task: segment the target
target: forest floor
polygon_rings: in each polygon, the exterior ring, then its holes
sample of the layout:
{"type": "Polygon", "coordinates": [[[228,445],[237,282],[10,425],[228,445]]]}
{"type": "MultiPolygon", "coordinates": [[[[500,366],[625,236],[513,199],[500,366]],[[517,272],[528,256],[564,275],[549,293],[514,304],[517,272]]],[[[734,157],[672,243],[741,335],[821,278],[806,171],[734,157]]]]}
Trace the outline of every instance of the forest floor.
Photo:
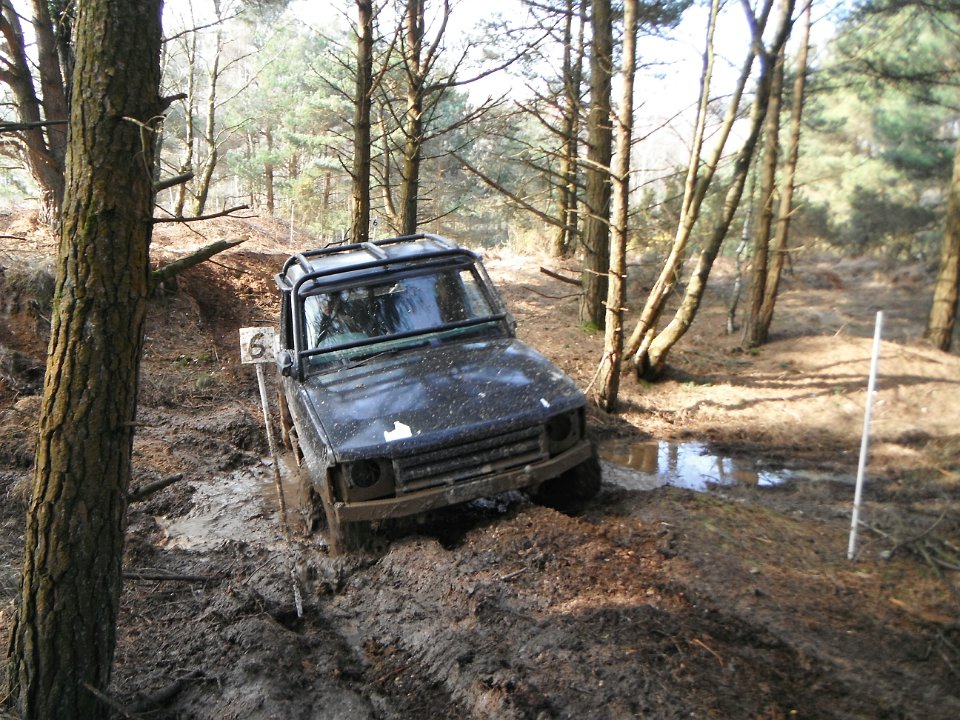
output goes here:
{"type": "MultiPolygon", "coordinates": [[[[652,385],[624,377],[620,415],[591,410],[589,426],[605,457],[602,493],[578,516],[564,515],[513,495],[442,512],[364,556],[331,558],[322,537],[285,539],[280,530],[254,369],[239,364],[237,328],[275,323],[273,275],[288,252],[285,229],[266,220],[227,220],[188,230],[158,232],[152,254],[164,262],[215,239],[248,238],[243,245],[185,273],[152,302],[146,335],[134,460],[134,487],[179,473],[182,479],[130,507],[112,697],[120,718],[382,718],[958,718],[960,704],[960,357],[935,351],[921,341],[932,279],[919,265],[886,272],[881,262],[800,255],[785,279],[770,344],[745,353],[724,326],[732,266],[721,260],[698,320],[671,355],[668,376],[652,385]],[[857,559],[846,558],[875,313],[882,308],[886,317],[857,559]]],[[[0,233],[27,238],[0,241],[0,645],[5,648],[14,610],[48,322],[52,242],[27,216],[0,217],[0,233]]],[[[579,329],[573,288],[538,271],[541,265],[563,270],[549,259],[490,249],[486,264],[519,322],[519,335],[588,388],[600,355],[602,336],[579,329]]],[[[630,297],[642,298],[656,271],[652,262],[631,268],[630,297]]]]}

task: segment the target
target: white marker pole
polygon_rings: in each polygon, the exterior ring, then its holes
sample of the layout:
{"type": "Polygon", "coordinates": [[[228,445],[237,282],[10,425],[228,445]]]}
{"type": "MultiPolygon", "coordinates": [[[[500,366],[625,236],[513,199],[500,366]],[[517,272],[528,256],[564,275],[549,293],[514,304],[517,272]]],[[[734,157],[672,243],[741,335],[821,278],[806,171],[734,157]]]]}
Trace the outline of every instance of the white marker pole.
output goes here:
{"type": "Polygon", "coordinates": [[[270,455],[273,463],[274,475],[280,509],[280,520],[281,528],[285,536],[289,537],[286,515],[286,507],[279,467],[279,459],[277,455],[269,414],[269,409],[263,365],[274,360],[274,331],[272,327],[240,328],[241,362],[245,364],[256,364],[256,370],[259,390],[270,455]]]}
{"type": "Polygon", "coordinates": [[[848,560],[853,560],[856,553],[857,536],[864,478],[867,459],[869,440],[869,433],[872,413],[875,385],[879,358],[883,316],[882,311],[878,311],[876,317],[875,330],[869,378],[861,444],[850,533],[848,547],[848,560]]]}
{"type": "MultiPolygon", "coordinates": [[[[264,364],[275,360],[275,335],[273,327],[249,327],[239,329],[240,343],[240,359],[243,364],[256,364],[256,371],[268,444],[273,466],[275,484],[279,501],[281,530],[288,544],[290,540],[285,501],[279,467],[279,460],[274,441],[271,422],[269,416],[269,408],[263,366],[264,364]]],[[[303,616],[302,598],[296,572],[296,562],[291,564],[291,576],[295,602],[298,618],[303,616]]]]}

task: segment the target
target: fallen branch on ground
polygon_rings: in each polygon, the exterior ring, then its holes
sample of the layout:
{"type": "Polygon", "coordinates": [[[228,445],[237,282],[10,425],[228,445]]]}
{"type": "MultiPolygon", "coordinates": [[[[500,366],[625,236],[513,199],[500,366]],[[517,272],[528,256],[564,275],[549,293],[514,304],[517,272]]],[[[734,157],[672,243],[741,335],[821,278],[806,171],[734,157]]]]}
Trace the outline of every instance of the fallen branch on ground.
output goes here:
{"type": "Polygon", "coordinates": [[[178,473],[153,482],[147,483],[133,490],[128,493],[128,504],[135,503],[141,501],[152,494],[182,479],[183,475],[178,473]]]}
{"type": "Polygon", "coordinates": [[[137,720],[137,717],[129,712],[115,700],[111,697],[102,692],[87,682],[83,682],[83,687],[96,697],[99,701],[107,706],[114,712],[118,713],[124,718],[128,720],[137,720]]]}
{"type": "Polygon", "coordinates": [[[221,252],[241,244],[244,240],[223,240],[215,242],[202,248],[187,256],[151,272],[151,278],[154,285],[167,281],[181,272],[208,259],[221,252]]]}
{"type": "Polygon", "coordinates": [[[560,281],[577,286],[582,286],[580,279],[570,278],[542,266],[540,268],[540,272],[560,281]]]}
{"type": "Polygon", "coordinates": [[[546,293],[544,293],[532,287],[520,285],[526,290],[544,298],[560,300],[567,299],[573,297],[578,297],[583,294],[579,292],[562,295],[553,295],[546,293]]]}

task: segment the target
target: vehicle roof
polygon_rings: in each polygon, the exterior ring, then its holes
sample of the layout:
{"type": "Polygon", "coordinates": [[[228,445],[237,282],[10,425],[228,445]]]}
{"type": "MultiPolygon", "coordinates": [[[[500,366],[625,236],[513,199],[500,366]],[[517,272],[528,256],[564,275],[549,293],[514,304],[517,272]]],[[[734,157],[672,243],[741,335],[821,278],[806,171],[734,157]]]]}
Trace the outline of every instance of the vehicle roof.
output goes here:
{"type": "Polygon", "coordinates": [[[422,233],[415,235],[404,236],[357,244],[334,246],[297,253],[289,258],[276,278],[277,284],[284,290],[298,289],[309,282],[311,288],[321,285],[338,284],[348,280],[358,280],[390,274],[396,270],[398,264],[406,266],[421,261],[434,260],[439,266],[445,259],[474,261],[479,258],[475,253],[446,238],[430,234],[422,233]]]}

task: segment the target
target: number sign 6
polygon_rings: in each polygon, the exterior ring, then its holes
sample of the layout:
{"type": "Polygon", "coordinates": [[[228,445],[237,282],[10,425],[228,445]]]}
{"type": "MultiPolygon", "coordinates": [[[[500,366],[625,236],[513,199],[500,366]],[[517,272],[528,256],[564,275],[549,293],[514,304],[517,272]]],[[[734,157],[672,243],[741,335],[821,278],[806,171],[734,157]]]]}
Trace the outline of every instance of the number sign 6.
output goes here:
{"type": "Polygon", "coordinates": [[[239,329],[241,362],[245,364],[273,362],[274,358],[274,329],[270,327],[249,327],[239,329]]]}

